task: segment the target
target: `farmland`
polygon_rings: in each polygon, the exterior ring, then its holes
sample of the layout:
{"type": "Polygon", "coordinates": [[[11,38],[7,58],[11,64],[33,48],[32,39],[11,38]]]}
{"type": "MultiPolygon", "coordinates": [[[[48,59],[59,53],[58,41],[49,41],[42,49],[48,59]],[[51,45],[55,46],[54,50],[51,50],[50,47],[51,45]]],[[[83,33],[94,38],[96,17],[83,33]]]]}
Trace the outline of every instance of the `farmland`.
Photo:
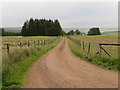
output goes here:
{"type": "Polygon", "coordinates": [[[9,87],[13,88],[18,87],[23,84],[23,81],[22,80],[24,79],[25,75],[26,72],[33,63],[41,57],[39,56],[41,56],[47,52],[58,44],[60,40],[61,39],[56,37],[40,36],[25,37],[19,36],[21,37],[17,36],[16,37],[12,36],[11,37],[7,36],[8,37],[3,37],[3,44],[2,49],[3,47],[2,53],[3,57],[2,55],[3,65],[3,78],[4,78],[2,82],[3,82],[3,86],[4,88],[9,87]],[[9,54],[7,51],[6,44],[9,44],[9,54]],[[42,40],[47,41],[43,44],[42,40]],[[21,41],[22,45],[22,47],[19,46],[21,41]],[[30,46],[28,47],[27,43],[29,42],[30,46]],[[40,41],[42,42],[38,44],[38,41],[40,41]],[[33,43],[33,41],[35,42],[37,43],[33,43]]]}
{"type": "Polygon", "coordinates": [[[57,2],[52,1],[46,2],[48,1],[37,2],[28,0],[24,2],[19,1],[17,2],[7,2],[7,0],[1,3],[2,16],[0,26],[1,45],[0,52],[1,60],[0,64],[1,68],[0,75],[1,76],[0,81],[0,88],[3,90],[9,89],[13,90],[26,89],[61,89],[89,89],[93,90],[94,89],[118,89],[119,87],[118,79],[120,70],[120,59],[119,54],[120,44],[119,39],[120,41],[120,36],[117,34],[120,34],[118,22],[117,23],[118,17],[118,6],[120,6],[117,2],[79,2],[78,0],[74,2],[68,0],[64,2],[59,1],[57,2]]]}
{"type": "MultiPolygon", "coordinates": [[[[80,37],[76,36],[72,36],[72,38],[73,38],[80,41],[84,41],[86,50],[88,50],[88,43],[91,43],[91,53],[96,53],[98,50],[98,44],[101,43],[117,44],[118,44],[118,34],[104,34],[106,35],[102,35],[98,36],[100,35],[96,36],[82,36],[80,37]]],[[[114,46],[104,46],[104,47],[112,56],[113,57],[118,57],[118,47],[114,46]]],[[[102,54],[106,56],[108,55],[104,54],[102,54]]]]}
{"type": "MultiPolygon", "coordinates": [[[[84,42],[84,46],[85,50],[77,44],[71,40],[66,37],[62,37],[62,41],[60,37],[41,36],[37,36],[25,37],[19,36],[3,37],[3,65],[3,88],[20,88],[21,86],[25,87],[30,88],[29,85],[30,83],[31,87],[39,87],[37,88],[44,87],[39,83],[42,82],[38,80],[42,77],[38,75],[42,75],[43,82],[44,81],[50,83],[50,87],[51,87],[51,83],[60,79],[63,80],[68,78],[64,77],[67,76],[71,77],[71,74],[67,74],[67,72],[69,72],[74,73],[72,77],[72,78],[76,78],[76,74],[80,79],[79,75],[80,74],[84,75],[86,77],[91,80],[86,73],[93,75],[94,78],[97,78],[93,80],[93,83],[95,83],[94,81],[98,81],[98,73],[93,69],[97,69],[97,67],[91,64],[87,63],[88,62],[102,66],[103,67],[108,69],[117,70],[118,68],[118,52],[117,54],[118,48],[111,46],[104,47],[112,56],[112,58],[108,57],[107,55],[102,53],[102,55],[101,60],[98,55],[94,54],[98,51],[98,43],[111,43],[117,44],[118,42],[118,38],[117,34],[105,34],[107,35],[91,36],[78,36],[72,35],[74,36],[68,36],[76,40],[84,42]],[[25,83],[25,81],[30,79],[30,77],[35,79],[29,81],[28,87],[25,83]],[[91,43],[91,47],[89,55],[88,52],[87,54],[88,49],[88,43],[91,43]],[[57,76],[59,73],[62,74],[64,73],[65,76],[57,76]],[[9,52],[7,52],[7,44],[9,44],[9,52]],[[80,59],[71,54],[73,53],[80,58],[80,59]],[[96,73],[96,77],[94,74],[90,72],[92,69],[92,72],[96,73]],[[55,70],[57,73],[52,72],[55,70]],[[26,76],[29,74],[30,76],[31,77],[26,76]],[[27,72],[30,70],[32,72],[27,72]],[[55,73],[57,77],[54,76],[55,73]],[[69,51],[72,50],[72,53],[69,51]],[[87,61],[87,62],[84,62],[84,60],[87,61]],[[88,72],[86,69],[88,69],[89,68],[88,72]],[[111,50],[108,49],[112,49],[112,53],[111,50]],[[43,54],[46,56],[42,56],[43,54]],[[106,38],[111,37],[108,39],[106,38]],[[52,50],[49,52],[47,51],[52,50]],[[41,56],[43,57],[40,59],[41,56]],[[69,50],[69,46],[70,48],[70,50],[69,50]],[[32,83],[36,82],[35,83],[35,84],[32,83]],[[19,44],[21,43],[22,45],[19,44]],[[87,66],[85,67],[82,66],[87,66]],[[37,68],[35,69],[32,68],[37,68]],[[47,77],[48,79],[45,78],[47,77]],[[51,79],[52,76],[52,81],[51,79]]],[[[106,71],[104,71],[100,68],[99,70],[98,68],[98,72],[105,72],[99,76],[103,79],[108,76],[106,76],[107,73],[112,75],[112,79],[112,80],[115,78],[114,84],[116,80],[117,74],[111,71],[106,73],[106,71]]],[[[78,79],[78,83],[70,82],[73,85],[78,85],[76,86],[80,88],[79,83],[82,80],[78,79]]],[[[74,87],[72,86],[68,86],[65,82],[62,87],[74,87]]],[[[57,82],[56,84],[55,82],[52,87],[56,87],[57,82]]],[[[95,85],[98,85],[102,83],[102,82],[97,82],[99,83],[95,85]]],[[[93,86],[89,85],[87,86],[90,87],[95,87],[93,86]]],[[[102,86],[97,86],[100,87],[105,87],[104,86],[100,85],[102,86]]],[[[105,79],[107,82],[109,79],[105,79]]],[[[111,76],[109,76],[110,79],[111,77],[111,76]]],[[[110,82],[113,83],[113,82],[114,81],[110,82]]],[[[110,87],[114,87],[114,85],[113,86],[110,87]]],[[[116,83],[115,86],[117,85],[116,83]]]]}
{"type": "MultiPolygon", "coordinates": [[[[6,51],[6,44],[9,44],[10,45],[10,49],[15,49],[15,48],[19,48],[20,46],[19,45],[20,43],[26,43],[27,44],[29,40],[29,42],[33,42],[33,41],[36,41],[37,44],[37,41],[40,41],[40,40],[51,40],[51,39],[54,39],[55,37],[48,37],[48,36],[32,36],[32,37],[22,37],[22,36],[7,36],[7,37],[2,37],[2,48],[3,48],[3,51],[6,51]]],[[[28,46],[26,45],[26,47],[28,46]]],[[[25,45],[24,46],[25,46],[25,45]]]]}
{"type": "Polygon", "coordinates": [[[119,46],[102,46],[111,56],[110,58],[103,50],[101,53],[101,59],[99,55],[96,55],[96,54],[99,50],[99,43],[117,44],[119,44],[118,40],[119,40],[118,34],[116,33],[113,34],[107,34],[95,36],[71,36],[71,38],[78,41],[79,42],[81,42],[81,46],[78,45],[72,42],[71,41],[70,39],[69,44],[72,52],[76,55],[84,59],[85,60],[89,61],[96,64],[100,65],[107,68],[108,69],[118,69],[118,61],[119,59],[118,54],[118,50],[119,46]],[[90,47],[90,52],[88,55],[88,50],[89,42],[91,46],[90,47]],[[84,51],[83,49],[82,42],[84,42],[84,51]],[[71,47],[74,46],[76,47],[71,47]]]}

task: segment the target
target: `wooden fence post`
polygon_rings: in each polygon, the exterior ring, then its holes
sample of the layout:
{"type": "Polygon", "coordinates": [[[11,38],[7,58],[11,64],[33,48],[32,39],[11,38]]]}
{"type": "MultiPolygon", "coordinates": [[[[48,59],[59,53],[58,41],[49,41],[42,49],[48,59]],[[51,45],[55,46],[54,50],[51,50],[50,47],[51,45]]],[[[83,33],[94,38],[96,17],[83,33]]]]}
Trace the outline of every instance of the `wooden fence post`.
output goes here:
{"type": "Polygon", "coordinates": [[[44,47],[46,45],[46,41],[44,39],[44,47]]]}
{"type": "Polygon", "coordinates": [[[9,55],[9,44],[7,44],[7,52],[9,55]]]}
{"type": "Polygon", "coordinates": [[[34,42],[34,48],[35,46],[35,40],[34,42]]]}
{"type": "Polygon", "coordinates": [[[38,40],[38,45],[39,47],[40,43],[38,40]]]}
{"type": "Polygon", "coordinates": [[[41,40],[41,46],[43,46],[43,40],[41,40]]]}
{"type": "Polygon", "coordinates": [[[20,41],[20,48],[22,48],[22,43],[20,41]]]}
{"type": "Polygon", "coordinates": [[[84,40],[83,43],[83,50],[85,50],[84,45],[84,40]]]}
{"type": "Polygon", "coordinates": [[[30,42],[28,40],[28,49],[30,46],[30,42]]]}
{"type": "Polygon", "coordinates": [[[40,42],[38,39],[37,43],[38,41],[37,45],[38,51],[40,48],[39,49],[40,42]]]}
{"type": "Polygon", "coordinates": [[[90,53],[90,49],[91,43],[89,43],[88,50],[88,55],[90,53]]]}
{"type": "Polygon", "coordinates": [[[101,47],[103,46],[99,45],[99,56],[101,60],[101,47]]]}

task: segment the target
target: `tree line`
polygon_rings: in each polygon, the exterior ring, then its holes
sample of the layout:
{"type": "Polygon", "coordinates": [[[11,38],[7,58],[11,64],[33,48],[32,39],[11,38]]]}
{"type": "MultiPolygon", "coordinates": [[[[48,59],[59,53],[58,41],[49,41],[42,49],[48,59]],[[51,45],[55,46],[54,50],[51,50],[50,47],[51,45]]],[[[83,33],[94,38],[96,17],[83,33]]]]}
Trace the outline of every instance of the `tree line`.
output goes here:
{"type": "Polygon", "coordinates": [[[65,32],[65,35],[81,35],[86,34],[78,30],[70,30],[69,32],[65,32]]]}
{"type": "MultiPolygon", "coordinates": [[[[98,28],[94,28],[96,27],[92,28],[88,31],[87,35],[101,35],[100,29],[98,28]]],[[[73,31],[75,30],[70,30],[70,31],[66,33],[65,31],[64,35],[85,35],[85,33],[78,31],[80,30],[77,30],[73,31]]]]}
{"type": "MultiPolygon", "coordinates": [[[[84,35],[86,34],[78,30],[71,30],[68,32],[63,31],[60,24],[58,20],[54,20],[48,19],[50,20],[42,19],[36,19],[30,18],[29,20],[25,21],[22,27],[21,32],[18,33],[6,31],[2,28],[1,30],[2,32],[2,36],[53,36],[68,35],[84,35]]],[[[91,28],[88,32],[87,36],[88,35],[101,35],[101,33],[99,29],[100,28],[91,28]]]]}
{"type": "MultiPolygon", "coordinates": [[[[21,36],[22,35],[20,31],[19,33],[6,31],[5,32],[4,28],[0,28],[1,33],[2,31],[2,36],[21,36]]],[[[84,35],[86,34],[78,30],[71,30],[68,32],[66,32],[62,30],[61,35],[84,35]]],[[[89,30],[87,35],[101,35],[101,33],[99,29],[100,28],[92,28],[89,30]]]]}
{"type": "Polygon", "coordinates": [[[30,18],[30,20],[25,21],[23,26],[22,27],[21,35],[24,36],[59,36],[63,34],[63,32],[60,24],[58,20],[54,20],[54,21],[50,19],[49,20],[43,19],[36,19],[30,18]]]}

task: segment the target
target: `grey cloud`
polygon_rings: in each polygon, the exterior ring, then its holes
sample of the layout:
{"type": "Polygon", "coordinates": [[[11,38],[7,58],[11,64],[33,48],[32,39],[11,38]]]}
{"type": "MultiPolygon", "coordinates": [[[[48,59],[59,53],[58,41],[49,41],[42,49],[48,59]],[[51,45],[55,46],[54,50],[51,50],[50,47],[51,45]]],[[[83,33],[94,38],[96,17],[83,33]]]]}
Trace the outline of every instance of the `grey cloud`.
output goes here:
{"type": "Polygon", "coordinates": [[[35,18],[45,18],[50,19],[48,18],[54,19],[58,19],[61,23],[62,27],[71,27],[69,26],[76,27],[88,27],[91,25],[95,25],[103,27],[117,27],[117,18],[118,20],[117,13],[117,3],[103,2],[99,3],[91,2],[84,3],[86,2],[76,2],[72,3],[68,2],[44,2],[24,3],[26,2],[22,3],[22,2],[20,3],[3,3],[2,7],[3,13],[2,12],[3,26],[6,27],[10,27],[23,26],[21,25],[25,22],[24,21],[32,17],[35,18]]]}

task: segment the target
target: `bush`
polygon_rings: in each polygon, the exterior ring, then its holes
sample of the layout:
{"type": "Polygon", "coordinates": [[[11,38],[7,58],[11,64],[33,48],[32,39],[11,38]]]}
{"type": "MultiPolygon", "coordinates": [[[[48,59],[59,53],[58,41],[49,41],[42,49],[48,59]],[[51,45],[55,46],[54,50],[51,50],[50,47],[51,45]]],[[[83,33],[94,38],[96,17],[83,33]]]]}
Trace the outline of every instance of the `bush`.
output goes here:
{"type": "Polygon", "coordinates": [[[88,35],[101,35],[101,33],[99,29],[100,28],[92,28],[88,31],[88,35]]]}

